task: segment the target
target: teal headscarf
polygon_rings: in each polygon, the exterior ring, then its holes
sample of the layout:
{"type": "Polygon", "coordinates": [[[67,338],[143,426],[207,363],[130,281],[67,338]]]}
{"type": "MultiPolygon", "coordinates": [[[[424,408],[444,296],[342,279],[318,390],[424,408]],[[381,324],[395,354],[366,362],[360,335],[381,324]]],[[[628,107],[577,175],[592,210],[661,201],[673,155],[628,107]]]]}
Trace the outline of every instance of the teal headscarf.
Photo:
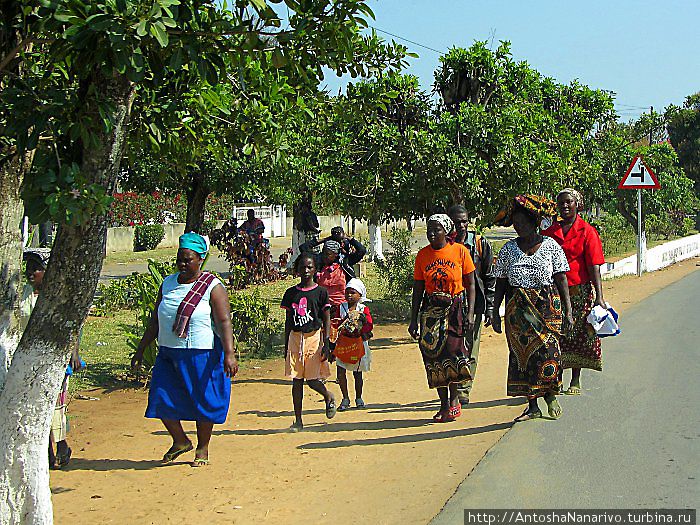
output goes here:
{"type": "Polygon", "coordinates": [[[206,239],[202,236],[194,232],[187,232],[179,237],[179,249],[188,249],[198,253],[203,258],[205,257],[208,251],[208,245],[206,239]]]}

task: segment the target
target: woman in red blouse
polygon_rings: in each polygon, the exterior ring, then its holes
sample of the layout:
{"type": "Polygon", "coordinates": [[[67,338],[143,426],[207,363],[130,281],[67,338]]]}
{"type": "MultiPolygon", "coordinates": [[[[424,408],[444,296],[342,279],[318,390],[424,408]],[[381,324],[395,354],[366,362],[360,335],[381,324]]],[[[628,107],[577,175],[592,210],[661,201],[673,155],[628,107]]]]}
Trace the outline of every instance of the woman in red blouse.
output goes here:
{"type": "Polygon", "coordinates": [[[603,295],[600,265],[605,263],[600,237],[596,229],[581,218],[579,212],[583,207],[584,202],[580,192],[567,187],[557,195],[557,206],[561,219],[542,233],[557,241],[565,253],[570,267],[566,275],[568,282],[574,321],[574,326],[569,336],[561,338],[562,368],[572,368],[571,384],[565,394],[572,395],[579,395],[581,390],[580,377],[582,367],[602,371],[601,343],[593,328],[586,319],[591,310],[596,305],[607,307],[603,295]]]}

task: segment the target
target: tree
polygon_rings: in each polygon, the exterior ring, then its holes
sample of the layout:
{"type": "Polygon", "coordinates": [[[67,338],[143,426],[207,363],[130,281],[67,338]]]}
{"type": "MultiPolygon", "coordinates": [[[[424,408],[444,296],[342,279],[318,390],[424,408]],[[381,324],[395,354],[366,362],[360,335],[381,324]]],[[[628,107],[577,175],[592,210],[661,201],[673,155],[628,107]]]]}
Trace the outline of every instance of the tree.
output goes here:
{"type": "Polygon", "coordinates": [[[589,172],[587,151],[596,129],[614,118],[612,94],[599,90],[593,90],[576,82],[563,85],[543,76],[526,63],[513,61],[509,42],[502,42],[495,51],[488,49],[486,42],[477,42],[469,49],[455,48],[441,58],[441,66],[435,73],[435,90],[442,95],[443,106],[434,125],[436,134],[442,134],[445,138],[437,141],[434,169],[425,178],[431,201],[446,206],[453,203],[461,203],[480,213],[482,222],[488,222],[505,202],[515,194],[527,192],[550,194],[556,189],[569,184],[576,174],[589,172]]]}
{"type": "MultiPolygon", "coordinates": [[[[100,271],[106,227],[105,215],[118,178],[135,98],[155,92],[165,80],[184,68],[192,74],[191,84],[203,80],[211,86],[221,83],[247,56],[264,56],[268,52],[301,78],[320,77],[324,64],[339,72],[362,73],[369,67],[349,60],[356,50],[360,56],[374,57],[369,40],[360,36],[358,24],[372,13],[362,0],[317,1],[302,4],[289,0],[276,7],[292,12],[286,28],[281,29],[281,16],[261,0],[235,1],[232,11],[224,10],[217,1],[167,0],[30,1],[14,2],[9,18],[3,18],[3,31],[22,29],[19,37],[5,38],[0,60],[5,78],[14,78],[13,87],[0,92],[0,106],[7,108],[3,115],[3,147],[15,148],[18,155],[28,154],[41,144],[31,175],[25,181],[25,199],[32,214],[48,214],[60,225],[45,278],[45,284],[28,325],[15,350],[0,389],[0,404],[5,408],[0,418],[0,521],[4,523],[48,523],[52,522],[46,451],[51,414],[67,359],[69,345],[77,336],[90,307],[100,271]],[[23,76],[4,71],[5,65],[18,59],[23,76]]],[[[21,163],[15,163],[15,185],[7,189],[17,191],[21,163]]],[[[22,259],[19,245],[14,260],[22,259]]]]}
{"type": "Polygon", "coordinates": [[[683,107],[671,106],[666,111],[667,127],[670,141],[677,153],[680,164],[688,177],[693,181],[696,195],[700,195],[700,92],[687,97],[683,107]]]}

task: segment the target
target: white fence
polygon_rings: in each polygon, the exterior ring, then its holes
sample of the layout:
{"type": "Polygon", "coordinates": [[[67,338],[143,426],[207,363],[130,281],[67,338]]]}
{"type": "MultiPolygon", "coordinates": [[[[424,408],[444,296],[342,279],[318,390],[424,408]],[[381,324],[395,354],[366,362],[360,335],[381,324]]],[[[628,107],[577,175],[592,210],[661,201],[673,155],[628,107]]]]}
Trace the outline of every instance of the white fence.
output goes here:
{"type": "Polygon", "coordinates": [[[257,218],[261,219],[265,226],[264,237],[286,237],[287,217],[286,206],[281,205],[272,205],[270,206],[234,206],[232,213],[232,218],[236,218],[239,226],[247,219],[247,213],[249,209],[253,209],[257,218]]]}
{"type": "MultiPolygon", "coordinates": [[[[668,242],[650,249],[646,250],[646,268],[643,270],[648,272],[655,271],[680,261],[700,255],[700,234],[698,234],[668,242]]],[[[604,278],[610,278],[637,273],[637,256],[634,255],[612,263],[606,263],[605,267],[601,267],[601,273],[604,278]]]]}

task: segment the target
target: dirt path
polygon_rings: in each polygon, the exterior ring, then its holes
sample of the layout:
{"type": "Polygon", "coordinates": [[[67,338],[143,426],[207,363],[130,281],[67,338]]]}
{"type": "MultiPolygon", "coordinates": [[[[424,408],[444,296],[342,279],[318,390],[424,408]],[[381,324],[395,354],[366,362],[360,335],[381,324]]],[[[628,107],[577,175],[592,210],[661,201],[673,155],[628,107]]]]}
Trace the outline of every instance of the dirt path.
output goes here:
{"type": "MultiPolygon", "coordinates": [[[[379,326],[373,344],[374,368],[365,381],[366,410],[340,413],[330,422],[323,417],[323,405],[312,391],[305,394],[305,432],[295,434],[284,433],[292,421],[290,387],[282,377],[282,361],[266,361],[242,374],[234,383],[231,409],[227,423],[216,427],[210,451],[212,463],[208,468],[192,469],[188,464],[189,456],[174,465],[160,466],[158,459],[171,443],[158,421],[144,419],[146,392],[89,393],[101,400],[71,402],[72,431],[69,437],[75,456],[68,470],[51,473],[56,523],[285,523],[425,523],[434,516],[486,452],[511,425],[511,419],[521,411],[520,400],[505,398],[507,351],[504,339],[488,329],[484,331],[479,369],[472,396],[473,404],[456,423],[442,425],[429,422],[436,407],[433,394],[428,390],[416,345],[407,338],[404,325],[379,326]]],[[[606,298],[621,311],[698,268],[696,258],[643,278],[629,277],[606,283],[606,298]]],[[[330,384],[339,398],[338,385],[330,384]]]]}

